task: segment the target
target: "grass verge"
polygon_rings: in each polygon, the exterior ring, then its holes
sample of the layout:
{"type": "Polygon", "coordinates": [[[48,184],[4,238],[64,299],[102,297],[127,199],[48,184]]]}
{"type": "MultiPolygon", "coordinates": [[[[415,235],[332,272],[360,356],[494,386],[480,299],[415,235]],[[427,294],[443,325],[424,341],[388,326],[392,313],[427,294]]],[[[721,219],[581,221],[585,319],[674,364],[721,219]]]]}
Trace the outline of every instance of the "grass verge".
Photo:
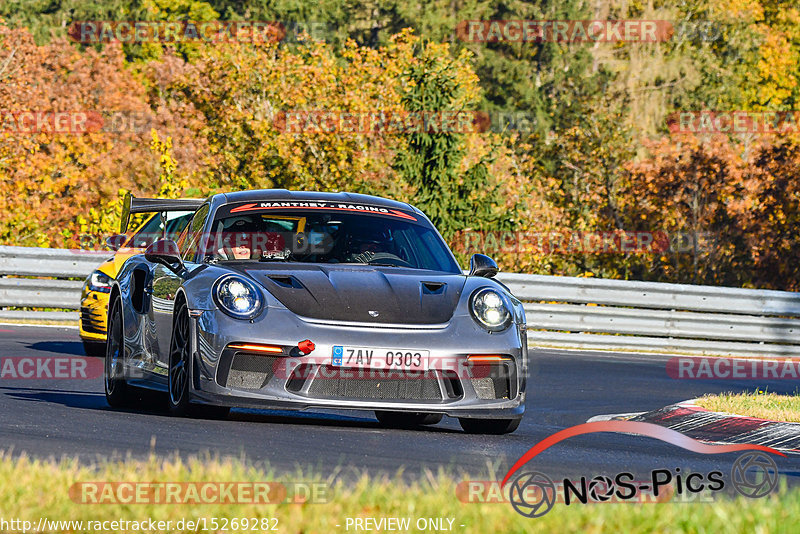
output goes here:
{"type": "Polygon", "coordinates": [[[800,395],[797,390],[793,395],[777,394],[759,390],[753,392],[737,393],[707,394],[697,400],[697,405],[715,412],[721,412],[775,421],[790,422],[800,422],[800,395]]]}
{"type": "MultiPolygon", "coordinates": [[[[476,504],[462,502],[456,495],[457,480],[443,473],[427,473],[417,482],[405,482],[399,477],[371,479],[365,476],[325,479],[300,473],[277,476],[268,469],[256,468],[235,460],[193,459],[188,460],[151,458],[147,461],[126,460],[88,466],[72,460],[44,461],[1,454],[0,460],[0,520],[18,519],[32,521],[35,529],[40,517],[61,521],[81,521],[85,524],[46,529],[50,531],[97,532],[88,521],[144,521],[150,518],[173,523],[164,532],[187,531],[176,526],[180,520],[251,518],[277,518],[275,533],[318,533],[355,532],[354,527],[346,528],[348,518],[382,517],[411,518],[410,532],[436,532],[415,527],[419,518],[453,518],[451,533],[520,532],[707,532],[722,533],[745,532],[794,532],[800,519],[800,490],[781,490],[761,499],[730,499],[719,497],[712,503],[675,503],[566,505],[559,503],[542,518],[529,519],[517,514],[508,503],[476,504]],[[99,481],[156,482],[225,481],[282,482],[287,488],[298,481],[327,484],[326,503],[223,504],[81,504],[77,492],[69,493],[74,484],[99,481]]],[[[217,531],[238,532],[263,532],[267,529],[221,528],[217,531]]],[[[214,530],[208,522],[208,528],[192,528],[191,531],[207,532],[214,530]]],[[[20,532],[12,526],[4,525],[0,530],[20,532]]],[[[113,529],[120,532],[138,531],[129,527],[113,529]]]]}

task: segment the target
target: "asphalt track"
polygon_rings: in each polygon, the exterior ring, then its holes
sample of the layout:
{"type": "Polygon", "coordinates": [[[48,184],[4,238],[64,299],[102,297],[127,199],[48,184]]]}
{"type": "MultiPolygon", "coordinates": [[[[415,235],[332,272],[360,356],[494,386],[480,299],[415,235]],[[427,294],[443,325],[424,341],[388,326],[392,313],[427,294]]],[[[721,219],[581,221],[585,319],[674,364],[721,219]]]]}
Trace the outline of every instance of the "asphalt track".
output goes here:
{"type": "MultiPolygon", "coordinates": [[[[773,392],[794,392],[798,383],[788,380],[674,380],[667,375],[665,367],[668,356],[616,354],[571,351],[531,350],[533,372],[528,384],[527,412],[517,432],[503,436],[464,435],[455,419],[446,418],[441,424],[422,430],[398,430],[381,428],[370,412],[308,412],[234,411],[228,420],[176,419],[158,409],[158,398],[144,405],[142,411],[120,411],[109,408],[104,399],[102,380],[0,380],[0,450],[46,458],[77,457],[84,462],[131,457],[143,458],[151,454],[233,456],[284,471],[295,471],[298,466],[322,473],[356,471],[374,474],[404,472],[406,476],[421,476],[425,468],[446,470],[484,478],[491,471],[501,476],[529,447],[556,432],[600,414],[637,412],[655,409],[708,392],[739,391],[768,387],[773,392]]],[[[659,468],[705,473],[718,468],[728,473],[738,453],[711,455],[693,453],[664,442],[640,436],[604,433],[573,437],[548,449],[528,465],[554,478],[590,476],[628,471],[642,477],[659,468]]],[[[0,357],[84,355],[76,329],[34,326],[0,325],[0,357]]],[[[775,459],[780,470],[791,485],[800,483],[800,456],[775,459]]]]}

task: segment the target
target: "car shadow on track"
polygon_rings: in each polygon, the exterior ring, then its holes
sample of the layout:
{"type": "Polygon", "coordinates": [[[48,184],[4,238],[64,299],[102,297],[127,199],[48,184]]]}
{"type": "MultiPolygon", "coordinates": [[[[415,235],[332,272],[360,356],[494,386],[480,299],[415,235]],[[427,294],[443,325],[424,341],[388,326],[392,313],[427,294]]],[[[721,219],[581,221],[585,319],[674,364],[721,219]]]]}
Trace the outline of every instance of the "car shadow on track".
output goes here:
{"type": "MultiPolygon", "coordinates": [[[[173,419],[166,411],[166,398],[164,393],[141,391],[136,408],[116,409],[109,407],[103,393],[79,391],[70,391],[42,388],[0,386],[0,392],[12,399],[59,404],[73,408],[166,417],[173,419]]],[[[233,423],[243,422],[271,424],[376,429],[388,429],[372,418],[326,413],[297,412],[282,410],[242,410],[234,409],[226,419],[207,419],[233,423]]],[[[458,430],[436,426],[420,426],[409,431],[436,433],[459,433],[458,430]]],[[[185,420],[205,420],[200,414],[185,420]]]]}
{"type": "MultiPolygon", "coordinates": [[[[274,424],[306,425],[351,428],[386,429],[393,428],[382,425],[374,419],[368,417],[359,417],[336,414],[313,412],[298,412],[279,410],[233,410],[227,419],[234,421],[251,422],[274,424]]],[[[409,431],[441,433],[460,433],[456,430],[437,426],[421,426],[410,429],[403,429],[409,431]]]]}
{"type": "Polygon", "coordinates": [[[0,393],[13,399],[60,404],[72,408],[91,409],[107,412],[114,411],[136,413],[163,415],[166,399],[158,393],[143,390],[137,400],[138,404],[135,409],[114,409],[109,406],[103,392],[90,391],[75,391],[45,388],[0,386],[0,393]]]}
{"type": "Polygon", "coordinates": [[[72,408],[93,409],[108,409],[104,394],[93,392],[69,391],[26,387],[14,387],[4,386],[0,388],[0,392],[13,399],[61,404],[72,408]]]}
{"type": "Polygon", "coordinates": [[[85,356],[83,345],[81,342],[69,341],[41,341],[26,345],[28,349],[45,352],[49,352],[55,355],[62,355],[67,354],[74,355],[85,356]]]}

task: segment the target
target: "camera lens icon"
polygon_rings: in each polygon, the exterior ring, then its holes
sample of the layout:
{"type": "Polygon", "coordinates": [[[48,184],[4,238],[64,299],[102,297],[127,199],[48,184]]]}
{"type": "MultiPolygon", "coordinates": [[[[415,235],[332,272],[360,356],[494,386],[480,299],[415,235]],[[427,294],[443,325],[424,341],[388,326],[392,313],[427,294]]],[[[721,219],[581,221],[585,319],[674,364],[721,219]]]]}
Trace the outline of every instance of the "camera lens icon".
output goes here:
{"type": "Polygon", "coordinates": [[[748,498],[761,498],[772,492],[778,484],[778,468],[773,459],[763,452],[755,451],[739,455],[732,468],[731,475],[732,483],[737,492],[748,498]]]}
{"type": "Polygon", "coordinates": [[[509,499],[514,510],[525,517],[532,518],[541,517],[550,511],[555,503],[556,497],[556,488],[554,482],[545,474],[538,472],[524,472],[514,478],[510,485],[509,499]]]}

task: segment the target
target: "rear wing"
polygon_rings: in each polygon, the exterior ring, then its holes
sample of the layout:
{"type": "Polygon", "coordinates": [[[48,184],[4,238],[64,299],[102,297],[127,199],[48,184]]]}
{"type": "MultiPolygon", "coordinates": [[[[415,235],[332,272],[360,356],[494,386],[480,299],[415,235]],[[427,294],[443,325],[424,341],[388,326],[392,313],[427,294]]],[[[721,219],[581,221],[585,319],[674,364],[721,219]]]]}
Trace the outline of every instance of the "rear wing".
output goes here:
{"type": "Polygon", "coordinates": [[[148,198],[136,198],[131,193],[127,193],[124,197],[120,225],[120,233],[124,235],[127,231],[130,219],[130,215],[136,213],[162,213],[172,211],[194,211],[206,201],[202,199],[170,199],[148,198]]]}

